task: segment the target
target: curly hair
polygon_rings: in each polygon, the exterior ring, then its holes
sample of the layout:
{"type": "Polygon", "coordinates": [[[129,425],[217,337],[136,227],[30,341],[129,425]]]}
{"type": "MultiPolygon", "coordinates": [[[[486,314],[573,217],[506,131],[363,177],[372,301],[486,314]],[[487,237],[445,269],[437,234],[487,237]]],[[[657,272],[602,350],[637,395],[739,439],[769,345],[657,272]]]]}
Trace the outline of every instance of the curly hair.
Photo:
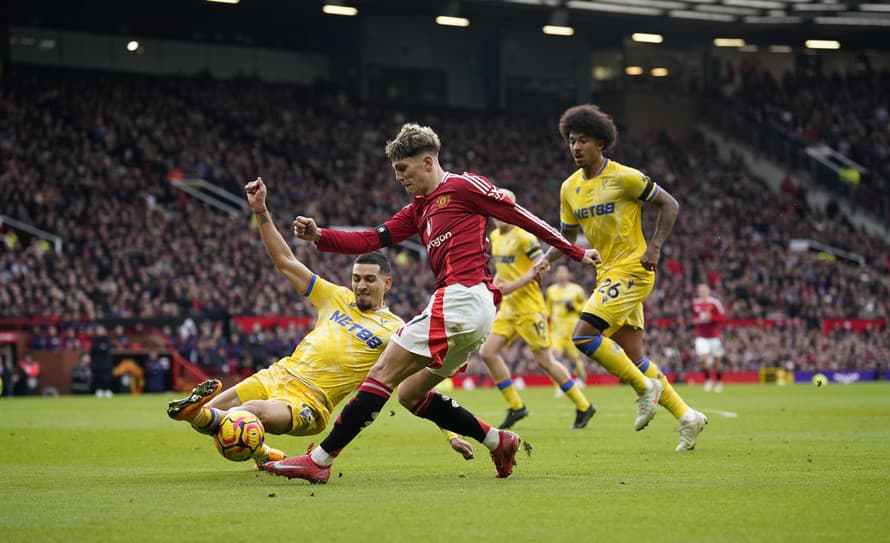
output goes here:
{"type": "Polygon", "coordinates": [[[566,110],[562,115],[559,122],[559,128],[562,138],[567,141],[571,132],[579,133],[600,141],[604,144],[603,151],[607,150],[613,146],[617,139],[617,129],[611,116],[600,110],[598,106],[591,104],[585,104],[572,107],[566,110]]]}
{"type": "Polygon", "coordinates": [[[422,126],[412,123],[407,123],[402,126],[400,131],[393,140],[387,142],[385,148],[385,155],[390,161],[395,161],[414,156],[424,152],[436,154],[439,152],[441,145],[438,135],[428,126],[422,126]]]}

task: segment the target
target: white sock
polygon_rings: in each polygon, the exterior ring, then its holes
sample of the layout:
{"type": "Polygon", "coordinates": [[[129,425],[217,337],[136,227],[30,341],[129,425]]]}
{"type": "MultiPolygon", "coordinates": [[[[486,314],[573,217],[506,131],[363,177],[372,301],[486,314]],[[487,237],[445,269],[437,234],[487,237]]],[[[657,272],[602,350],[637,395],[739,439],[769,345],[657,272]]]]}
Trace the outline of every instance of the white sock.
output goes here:
{"type": "Polygon", "coordinates": [[[500,434],[498,429],[494,427],[491,427],[483,440],[483,444],[491,451],[496,449],[500,443],[500,434]]]}
{"type": "Polygon", "coordinates": [[[326,452],[321,446],[317,446],[310,454],[311,459],[319,466],[331,466],[334,462],[335,458],[326,452]]]}

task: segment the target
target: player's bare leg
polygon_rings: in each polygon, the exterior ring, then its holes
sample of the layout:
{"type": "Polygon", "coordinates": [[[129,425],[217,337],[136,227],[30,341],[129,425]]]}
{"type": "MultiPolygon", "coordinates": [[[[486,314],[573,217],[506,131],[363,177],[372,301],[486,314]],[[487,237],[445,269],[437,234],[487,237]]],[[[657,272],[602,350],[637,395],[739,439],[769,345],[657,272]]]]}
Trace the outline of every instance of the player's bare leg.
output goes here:
{"type": "Polygon", "coordinates": [[[714,355],[713,358],[713,369],[715,377],[715,383],[714,392],[718,393],[722,392],[723,388],[723,374],[722,361],[721,357],[714,355]]]}
{"type": "Polygon", "coordinates": [[[550,349],[540,349],[532,352],[535,361],[552,379],[563,393],[575,404],[576,412],[575,420],[572,426],[573,429],[583,429],[596,412],[595,407],[591,404],[578,387],[566,367],[555,360],[550,349]]]}
{"type": "Polygon", "coordinates": [[[713,389],[714,383],[714,370],[713,366],[714,358],[709,354],[700,356],[700,361],[706,378],[704,386],[704,391],[709,392],[713,389]]]}
{"type": "Polygon", "coordinates": [[[507,402],[508,408],[505,420],[497,427],[501,429],[508,429],[516,423],[529,415],[528,409],[521,398],[513,382],[509,369],[500,354],[507,342],[507,338],[499,334],[490,334],[479,350],[480,357],[486,366],[490,375],[507,402]]]}

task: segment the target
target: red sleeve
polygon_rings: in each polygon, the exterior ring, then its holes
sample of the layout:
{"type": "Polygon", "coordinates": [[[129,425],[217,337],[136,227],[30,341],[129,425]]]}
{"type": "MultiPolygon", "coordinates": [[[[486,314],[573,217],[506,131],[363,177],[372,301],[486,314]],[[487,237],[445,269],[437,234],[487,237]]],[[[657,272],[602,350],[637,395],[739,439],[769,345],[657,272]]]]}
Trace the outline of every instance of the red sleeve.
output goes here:
{"type": "Polygon", "coordinates": [[[468,200],[473,205],[483,214],[519,227],[533,234],[574,260],[580,262],[585,254],[585,250],[570,243],[554,228],[521,206],[505,198],[501,192],[484,177],[464,173],[467,188],[468,200]]]}
{"type": "Polygon", "coordinates": [[[414,217],[414,206],[412,204],[405,207],[384,223],[373,230],[353,231],[347,231],[327,229],[321,229],[322,235],[316,245],[319,250],[344,254],[362,254],[398,244],[417,232],[414,217]]]}

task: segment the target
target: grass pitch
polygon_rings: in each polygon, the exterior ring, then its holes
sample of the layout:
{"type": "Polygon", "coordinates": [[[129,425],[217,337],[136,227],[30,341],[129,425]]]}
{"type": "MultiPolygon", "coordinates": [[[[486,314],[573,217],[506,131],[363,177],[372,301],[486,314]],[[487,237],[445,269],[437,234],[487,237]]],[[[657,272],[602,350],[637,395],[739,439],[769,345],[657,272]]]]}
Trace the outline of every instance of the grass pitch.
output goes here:
{"type": "MultiPolygon", "coordinates": [[[[675,453],[677,422],[663,409],[644,432],[633,432],[634,394],[626,387],[594,387],[585,390],[599,411],[585,431],[572,431],[573,409],[565,398],[555,399],[553,389],[531,389],[521,393],[533,414],[514,428],[535,447],[531,459],[522,455],[512,477],[498,481],[484,446],[476,445],[477,459],[468,463],[452,452],[436,429],[391,401],[376,422],[343,453],[325,487],[254,472],[250,464],[228,462],[217,454],[210,439],[166,418],[164,408],[172,395],[118,396],[110,400],[83,397],[0,399],[0,539],[10,542],[75,541],[225,541],[423,542],[452,541],[765,542],[887,541],[885,521],[890,490],[890,384],[831,385],[826,387],[754,385],[728,387],[721,395],[705,394],[700,387],[678,387],[689,403],[709,415],[710,423],[693,453],[675,453]]],[[[453,396],[489,422],[499,423],[506,408],[497,390],[454,391],[453,396]]],[[[303,452],[311,439],[268,435],[269,443],[295,455],[303,452]]]]}

